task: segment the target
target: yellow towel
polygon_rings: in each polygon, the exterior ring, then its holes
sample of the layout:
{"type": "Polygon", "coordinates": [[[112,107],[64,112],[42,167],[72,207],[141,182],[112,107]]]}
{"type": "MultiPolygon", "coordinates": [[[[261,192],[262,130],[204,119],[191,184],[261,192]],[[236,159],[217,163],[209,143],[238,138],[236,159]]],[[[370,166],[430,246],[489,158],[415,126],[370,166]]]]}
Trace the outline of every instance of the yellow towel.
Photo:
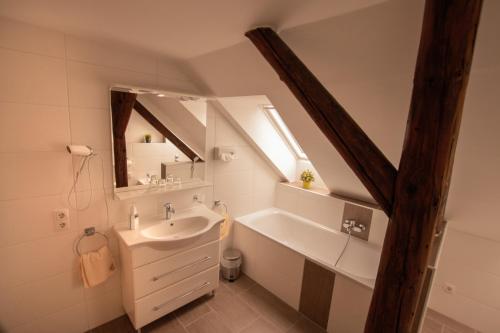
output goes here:
{"type": "Polygon", "coordinates": [[[84,284],[85,288],[90,288],[99,284],[107,280],[109,276],[113,274],[116,269],[113,258],[107,245],[100,247],[97,251],[87,253],[80,256],[80,266],[82,279],[84,284]]]}
{"type": "Polygon", "coordinates": [[[229,233],[232,221],[229,215],[230,214],[225,213],[224,216],[224,221],[221,223],[220,228],[220,239],[226,238],[229,233]]]}

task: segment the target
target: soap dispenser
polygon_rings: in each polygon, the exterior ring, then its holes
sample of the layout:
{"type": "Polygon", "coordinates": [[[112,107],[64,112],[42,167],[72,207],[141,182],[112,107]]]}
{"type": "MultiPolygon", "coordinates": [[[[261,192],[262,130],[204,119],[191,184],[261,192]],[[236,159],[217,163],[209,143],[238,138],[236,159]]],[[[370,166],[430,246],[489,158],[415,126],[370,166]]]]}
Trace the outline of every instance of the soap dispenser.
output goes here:
{"type": "Polygon", "coordinates": [[[137,230],[139,227],[139,217],[136,206],[134,205],[132,205],[130,209],[130,230],[137,230]]]}

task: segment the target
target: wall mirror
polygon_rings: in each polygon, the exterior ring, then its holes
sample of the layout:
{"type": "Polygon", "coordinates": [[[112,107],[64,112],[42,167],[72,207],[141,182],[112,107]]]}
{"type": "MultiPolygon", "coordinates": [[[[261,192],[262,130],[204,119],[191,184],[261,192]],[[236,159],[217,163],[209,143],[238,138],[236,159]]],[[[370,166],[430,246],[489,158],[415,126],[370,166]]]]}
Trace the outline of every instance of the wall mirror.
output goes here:
{"type": "Polygon", "coordinates": [[[115,86],[110,89],[113,158],[115,191],[133,190],[143,188],[165,186],[170,187],[198,180],[204,179],[204,160],[206,125],[207,98],[200,96],[188,95],[175,92],[120,86],[115,86]]]}

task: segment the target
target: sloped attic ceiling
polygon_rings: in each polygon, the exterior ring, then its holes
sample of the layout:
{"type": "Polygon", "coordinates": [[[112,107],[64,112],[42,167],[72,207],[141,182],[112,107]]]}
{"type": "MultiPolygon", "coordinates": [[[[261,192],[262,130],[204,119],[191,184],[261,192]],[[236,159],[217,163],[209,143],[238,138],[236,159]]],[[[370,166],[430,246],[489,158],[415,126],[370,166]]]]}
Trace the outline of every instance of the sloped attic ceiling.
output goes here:
{"type": "MultiPolygon", "coordinates": [[[[389,2],[352,13],[283,31],[280,35],[321,81],[334,95],[392,162],[396,167],[399,161],[410,98],[412,77],[420,31],[422,4],[415,1],[408,3],[389,2]],[[398,30],[393,27],[405,27],[398,30]]],[[[332,192],[374,202],[368,192],[287,88],[279,79],[270,66],[250,42],[244,43],[194,59],[189,63],[216,96],[238,96],[256,94],[265,94],[276,107],[323,179],[332,192]]]]}
{"type": "Polygon", "coordinates": [[[387,0],[317,0],[313,1],[295,0],[213,0],[209,1],[189,0],[151,0],[147,1],[127,0],[94,0],[78,1],[56,0],[1,0],[0,11],[1,16],[92,39],[115,41],[175,58],[186,59],[234,45],[244,40],[244,32],[254,26],[271,24],[278,29],[285,29],[363,8],[387,0]]]}

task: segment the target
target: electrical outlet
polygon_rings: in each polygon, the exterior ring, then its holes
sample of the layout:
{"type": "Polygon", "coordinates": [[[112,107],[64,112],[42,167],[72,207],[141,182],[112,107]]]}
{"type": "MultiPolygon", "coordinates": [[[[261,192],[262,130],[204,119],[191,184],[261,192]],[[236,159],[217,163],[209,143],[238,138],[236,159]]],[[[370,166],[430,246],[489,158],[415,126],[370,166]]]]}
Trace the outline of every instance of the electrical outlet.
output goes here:
{"type": "Polygon", "coordinates": [[[443,291],[446,293],[451,294],[455,294],[456,290],[456,286],[449,283],[444,283],[443,287],[443,291]]]}
{"type": "Polygon", "coordinates": [[[70,224],[69,214],[69,210],[67,209],[58,209],[53,211],[53,217],[54,229],[59,232],[69,230],[70,224]]]}

